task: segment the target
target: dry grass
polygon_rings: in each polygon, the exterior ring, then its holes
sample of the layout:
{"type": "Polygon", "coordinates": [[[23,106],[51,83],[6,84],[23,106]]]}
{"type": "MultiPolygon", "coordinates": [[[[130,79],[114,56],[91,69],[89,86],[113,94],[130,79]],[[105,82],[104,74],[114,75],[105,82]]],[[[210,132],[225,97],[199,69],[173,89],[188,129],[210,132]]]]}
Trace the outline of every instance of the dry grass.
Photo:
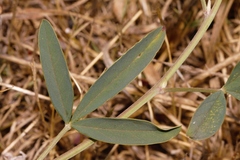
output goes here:
{"type": "MultiPolygon", "coordinates": [[[[21,155],[20,151],[26,154],[28,160],[35,159],[54,136],[60,131],[64,124],[52,106],[48,96],[40,64],[37,43],[37,33],[40,22],[43,18],[47,18],[52,24],[59,37],[70,71],[81,89],[81,93],[74,84],[75,98],[75,105],[104,70],[110,64],[151,30],[162,24],[166,25],[168,38],[170,45],[170,59],[165,45],[151,64],[122,92],[110,100],[89,116],[99,117],[108,116],[115,117],[142,95],[159,79],[180,54],[187,45],[196,31],[203,18],[200,2],[195,0],[176,1],[168,0],[138,0],[124,1],[64,0],[0,0],[1,4],[0,62],[0,73],[2,80],[0,84],[0,153],[4,151],[11,156],[21,155]]],[[[185,136],[186,129],[196,108],[207,95],[200,93],[176,93],[156,96],[153,100],[141,108],[133,117],[149,120],[161,126],[167,126],[182,125],[182,133],[166,143],[147,146],[128,146],[114,145],[98,142],[80,154],[72,158],[89,160],[94,159],[124,160],[141,159],[153,160],[162,159],[200,159],[205,160],[234,159],[240,159],[240,102],[228,96],[228,106],[225,120],[220,130],[212,137],[203,141],[193,141],[185,136]]],[[[179,87],[188,85],[196,87],[219,88],[223,85],[235,64],[240,60],[240,0],[224,0],[215,20],[202,40],[181,68],[168,84],[169,87],[179,87]]],[[[85,137],[72,130],[60,141],[47,158],[51,159],[62,154],[82,141],[85,137]]]]}

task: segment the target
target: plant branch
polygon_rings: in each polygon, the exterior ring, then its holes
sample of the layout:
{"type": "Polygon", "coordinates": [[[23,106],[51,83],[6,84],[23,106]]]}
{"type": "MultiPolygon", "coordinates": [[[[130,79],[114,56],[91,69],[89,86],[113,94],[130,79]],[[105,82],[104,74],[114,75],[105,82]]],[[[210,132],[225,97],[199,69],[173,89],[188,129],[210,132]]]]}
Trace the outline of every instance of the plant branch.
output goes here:
{"type": "Polygon", "coordinates": [[[37,160],[43,160],[51,150],[57,143],[64,135],[65,133],[71,129],[71,125],[70,124],[66,124],[59,134],[58,134],[44,151],[39,157],[37,160]]]}
{"type": "Polygon", "coordinates": [[[216,1],[209,15],[205,15],[207,16],[204,20],[196,34],[180,56],[176,61],[174,64],[166,73],[157,84],[156,84],[147,92],[139,99],[132,105],[119,116],[123,118],[128,117],[135,112],[144,104],[154,97],[156,95],[162,92],[162,90],[166,87],[168,80],[172,77],[182,64],[187,58],[191,53],[198,43],[203,36],[209,26],[213,20],[217,12],[222,0],[217,0],[219,1],[216,1]]]}
{"type": "Polygon", "coordinates": [[[201,0],[201,4],[204,12],[205,12],[207,7],[206,2],[205,0],[201,0]]]}
{"type": "Polygon", "coordinates": [[[219,91],[219,89],[215,89],[205,88],[164,88],[164,92],[198,92],[213,93],[219,91]]]}
{"type": "MultiPolygon", "coordinates": [[[[140,108],[144,104],[154,97],[156,95],[163,92],[163,90],[166,86],[168,81],[174,74],[178,69],[191,53],[202,37],[213,20],[215,16],[222,1],[223,0],[216,0],[212,9],[210,13],[205,15],[206,16],[203,22],[198,31],[194,37],[186,48],[181,55],[174,64],[161,79],[156,85],[155,85],[139,99],[132,105],[121,114],[117,117],[125,118],[129,117],[131,115],[140,108]]],[[[56,160],[62,160],[64,155],[64,159],[68,159],[74,156],[83,150],[89,147],[94,143],[92,140],[88,139],[82,143],[72,149],[61,156],[55,159],[56,160]]]]}
{"type": "Polygon", "coordinates": [[[91,139],[87,139],[85,140],[80,144],[81,146],[80,148],[79,145],[73,148],[67,152],[66,152],[59,157],[54,160],[65,160],[70,158],[74,156],[83,151],[89,147],[93,144],[94,144],[94,141],[90,140],[91,139]]]}

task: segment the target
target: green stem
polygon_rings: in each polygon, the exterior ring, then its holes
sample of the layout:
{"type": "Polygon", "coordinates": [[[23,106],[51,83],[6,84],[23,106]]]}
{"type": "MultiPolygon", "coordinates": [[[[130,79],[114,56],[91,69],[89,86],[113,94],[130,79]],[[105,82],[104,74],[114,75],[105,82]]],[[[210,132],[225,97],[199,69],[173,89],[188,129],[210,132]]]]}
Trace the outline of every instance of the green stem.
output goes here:
{"type": "Polygon", "coordinates": [[[129,117],[134,113],[142,106],[156,95],[160,92],[157,88],[157,91],[156,88],[152,87],[154,88],[152,88],[147,92],[133,104],[118,116],[120,118],[125,118],[129,117]]]}
{"type": "Polygon", "coordinates": [[[163,88],[165,88],[169,79],[172,77],[182,64],[187,58],[191,53],[198,43],[203,36],[209,26],[213,20],[217,12],[222,0],[217,0],[219,1],[216,1],[213,7],[211,12],[204,20],[198,31],[189,44],[185,49],[178,59],[176,61],[174,64],[166,73],[157,84],[156,84],[146,93],[132,105],[121,114],[120,117],[124,117],[122,118],[128,117],[138,110],[140,107],[151,99],[157,94],[162,92],[163,88]]]}
{"type": "Polygon", "coordinates": [[[207,9],[206,1],[205,0],[201,0],[201,3],[204,13],[207,9]]]}
{"type": "MultiPolygon", "coordinates": [[[[166,86],[168,81],[174,74],[178,69],[191,53],[202,37],[213,20],[215,16],[222,1],[223,0],[216,0],[214,5],[209,15],[207,14],[203,22],[198,31],[192,40],[174,64],[161,79],[156,85],[155,85],[139,99],[132,105],[121,114],[117,117],[125,118],[129,117],[131,115],[135,112],[144,104],[154,97],[156,95],[163,92],[163,90],[166,86]]],[[[64,154],[64,159],[68,159],[74,156],[83,150],[89,147],[94,143],[92,140],[88,139],[83,143],[80,144],[64,154]]],[[[61,157],[56,158],[56,160],[61,160],[63,156],[59,156],[61,157]]]]}
{"type": "Polygon", "coordinates": [[[65,133],[71,129],[71,125],[70,124],[66,124],[59,134],[58,134],[44,151],[39,157],[37,160],[43,160],[51,150],[57,143],[64,135],[65,133]]]}
{"type": "Polygon", "coordinates": [[[81,144],[80,143],[81,147],[77,146],[71,149],[70,151],[66,152],[59,157],[54,160],[65,160],[70,158],[74,156],[83,151],[93,144],[94,144],[94,141],[90,140],[91,139],[88,139],[84,140],[81,144]]]}
{"type": "Polygon", "coordinates": [[[164,88],[164,91],[167,92],[198,92],[213,93],[219,91],[219,89],[215,89],[203,88],[164,88]]]}
{"type": "Polygon", "coordinates": [[[189,44],[185,49],[181,55],[174,64],[167,72],[162,78],[164,80],[160,80],[154,87],[162,87],[162,84],[168,83],[167,82],[173,75],[187,58],[188,57],[199,42],[201,38],[202,38],[204,34],[207,30],[209,26],[213,20],[217,12],[222,0],[217,0],[219,1],[216,1],[212,9],[210,14],[204,20],[198,31],[193,38],[189,44]]]}

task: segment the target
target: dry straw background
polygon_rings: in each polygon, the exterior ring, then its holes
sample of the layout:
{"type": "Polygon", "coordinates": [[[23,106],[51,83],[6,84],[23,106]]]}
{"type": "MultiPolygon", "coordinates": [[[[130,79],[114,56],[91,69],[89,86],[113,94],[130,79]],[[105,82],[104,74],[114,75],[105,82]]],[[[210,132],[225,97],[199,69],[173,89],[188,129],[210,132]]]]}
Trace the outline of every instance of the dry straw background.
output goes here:
{"type": "MultiPolygon", "coordinates": [[[[18,156],[23,159],[26,154],[28,160],[33,160],[43,151],[53,137],[60,131],[64,124],[59,116],[55,111],[49,99],[39,60],[39,54],[37,40],[38,28],[42,19],[48,19],[53,25],[65,54],[69,69],[76,81],[73,85],[75,94],[75,106],[93,83],[109,65],[149,32],[162,24],[166,27],[169,45],[164,45],[150,65],[130,84],[119,94],[88,116],[91,117],[115,117],[146,92],[152,85],[156,83],[181,53],[196,32],[203,19],[203,12],[199,0],[101,0],[0,0],[0,79],[0,153],[4,153],[5,157],[9,159],[18,156]]],[[[200,93],[168,93],[154,97],[131,117],[149,120],[161,127],[182,125],[182,131],[178,136],[165,143],[147,146],[125,146],[108,144],[101,142],[96,142],[93,146],[71,159],[98,160],[106,159],[111,160],[149,160],[170,159],[235,160],[240,159],[240,102],[231,97],[227,97],[228,106],[224,123],[218,132],[209,139],[201,141],[192,141],[185,135],[186,129],[193,114],[197,107],[208,94],[200,93]]],[[[220,88],[226,81],[233,68],[240,59],[240,0],[223,0],[222,4],[214,21],[201,41],[187,60],[181,67],[177,74],[168,82],[168,87],[176,87],[187,86],[209,88],[220,88]]],[[[71,149],[86,138],[74,130],[70,130],[46,158],[52,159],[71,149]]],[[[0,160],[4,159],[2,154],[0,160]]]]}

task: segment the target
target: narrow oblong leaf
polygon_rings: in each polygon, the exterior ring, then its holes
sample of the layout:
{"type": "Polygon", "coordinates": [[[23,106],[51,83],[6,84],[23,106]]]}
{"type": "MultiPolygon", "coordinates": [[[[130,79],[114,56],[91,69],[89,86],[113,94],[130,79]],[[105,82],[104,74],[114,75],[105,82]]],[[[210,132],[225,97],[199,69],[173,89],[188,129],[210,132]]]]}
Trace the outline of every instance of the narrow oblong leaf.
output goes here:
{"type": "Polygon", "coordinates": [[[38,38],[40,53],[40,58],[45,79],[49,95],[54,106],[57,111],[66,123],[70,121],[72,111],[73,101],[73,91],[71,83],[67,66],[61,49],[57,38],[55,33],[52,27],[48,21],[44,19],[41,23],[39,31],[38,38]]]}
{"type": "Polygon", "coordinates": [[[171,129],[165,130],[159,128],[151,123],[147,121],[142,120],[117,118],[89,118],[82,120],[73,122],[71,126],[81,133],[93,139],[109,143],[127,145],[146,145],[166,142],[177,135],[180,131],[182,127],[175,127],[171,129]]]}
{"type": "Polygon", "coordinates": [[[106,101],[114,96],[119,92],[139,74],[154,57],[157,52],[161,46],[164,40],[165,35],[165,31],[161,26],[150,33],[144,38],[139,42],[124,55],[118,60],[105,72],[102,75],[91,87],[85,95],[75,111],[73,116],[72,121],[75,121],[83,117],[94,110],[100,106],[106,101]]]}
{"type": "Polygon", "coordinates": [[[240,63],[238,63],[235,67],[230,75],[230,76],[227,81],[223,88],[224,88],[224,89],[227,93],[231,95],[237,99],[240,100],[240,84],[239,86],[240,78],[240,63]]]}
{"type": "Polygon", "coordinates": [[[187,131],[187,135],[191,138],[195,140],[200,140],[208,138],[217,132],[217,131],[221,126],[224,120],[225,115],[226,111],[226,101],[224,96],[224,92],[220,90],[221,91],[216,92],[212,94],[204,100],[202,104],[199,106],[191,120],[187,131]]]}

